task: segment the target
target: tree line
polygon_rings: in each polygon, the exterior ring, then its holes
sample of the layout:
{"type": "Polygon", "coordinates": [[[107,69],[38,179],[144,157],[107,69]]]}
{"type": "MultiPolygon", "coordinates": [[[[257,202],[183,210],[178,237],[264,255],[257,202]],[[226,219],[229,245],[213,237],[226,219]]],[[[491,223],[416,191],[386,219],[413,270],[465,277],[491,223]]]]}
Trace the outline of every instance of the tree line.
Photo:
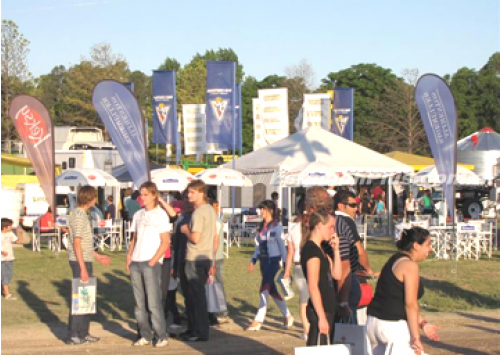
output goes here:
{"type": "MultiPolygon", "coordinates": [[[[237,63],[237,82],[242,85],[243,123],[243,153],[251,151],[253,147],[253,123],[252,98],[257,97],[259,88],[288,87],[290,133],[295,133],[293,122],[302,105],[304,93],[323,92],[338,87],[354,87],[354,138],[356,142],[383,153],[394,150],[399,150],[419,154],[430,154],[425,132],[412,94],[419,76],[418,69],[408,69],[397,75],[390,70],[373,63],[360,63],[339,71],[329,73],[315,88],[315,76],[313,68],[305,59],[295,65],[284,68],[285,75],[270,74],[261,80],[246,74],[237,54],[230,48],[220,48],[195,54],[191,61],[182,65],[174,57],[166,57],[158,66],[158,70],[175,70],[177,79],[177,94],[178,112],[181,112],[181,104],[205,103],[206,60],[218,60],[233,61],[237,63]]],[[[3,19],[1,45],[2,51],[1,99],[2,103],[2,140],[17,139],[15,129],[7,115],[9,102],[17,93],[28,93],[40,99],[50,111],[56,125],[87,126],[104,127],[92,105],[92,91],[96,83],[104,79],[112,79],[122,82],[133,82],[136,96],[151,127],[152,103],[152,74],[130,69],[128,62],[122,55],[114,53],[109,43],[96,44],[90,50],[88,56],[83,56],[78,64],[69,66],[57,65],[48,73],[35,78],[30,74],[27,62],[29,43],[13,21],[3,19]]],[[[500,52],[495,52],[480,70],[463,67],[455,73],[444,76],[454,94],[458,113],[458,137],[464,137],[487,125],[500,132],[500,52]]]]}

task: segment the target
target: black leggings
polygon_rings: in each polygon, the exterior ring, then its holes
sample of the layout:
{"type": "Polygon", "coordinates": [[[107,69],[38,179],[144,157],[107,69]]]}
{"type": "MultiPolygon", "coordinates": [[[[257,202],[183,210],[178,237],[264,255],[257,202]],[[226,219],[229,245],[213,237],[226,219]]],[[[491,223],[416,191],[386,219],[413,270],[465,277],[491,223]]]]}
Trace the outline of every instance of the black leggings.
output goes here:
{"type": "MultiPolygon", "coordinates": [[[[318,327],[319,320],[316,313],[309,303],[306,310],[307,317],[310,323],[310,327],[307,342],[307,346],[318,346],[318,337],[320,336],[319,331],[319,325],[318,327]]],[[[334,324],[335,313],[325,313],[329,325],[330,331],[329,336],[330,340],[330,344],[333,344],[335,323],[334,324]]],[[[320,341],[320,345],[327,345],[326,336],[322,335],[320,341]]]]}

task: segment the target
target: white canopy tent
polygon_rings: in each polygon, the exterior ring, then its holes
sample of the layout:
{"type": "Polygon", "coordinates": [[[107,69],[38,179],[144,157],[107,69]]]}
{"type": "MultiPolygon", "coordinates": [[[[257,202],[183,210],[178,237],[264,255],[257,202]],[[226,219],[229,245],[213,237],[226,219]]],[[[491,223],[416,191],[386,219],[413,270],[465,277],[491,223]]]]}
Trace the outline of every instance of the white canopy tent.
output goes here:
{"type": "MultiPolygon", "coordinates": [[[[389,183],[392,183],[392,176],[402,173],[413,173],[413,168],[377,152],[336,135],[319,127],[312,126],[256,151],[247,154],[235,160],[236,170],[241,171],[251,179],[255,185],[260,183],[273,188],[280,176],[286,173],[291,167],[319,160],[331,165],[337,169],[351,174],[355,176],[362,176],[372,178],[378,178],[389,177],[389,183]]],[[[392,208],[392,194],[388,194],[389,200],[389,208],[392,208]]],[[[223,167],[231,167],[233,162],[228,162],[223,167]]]]}

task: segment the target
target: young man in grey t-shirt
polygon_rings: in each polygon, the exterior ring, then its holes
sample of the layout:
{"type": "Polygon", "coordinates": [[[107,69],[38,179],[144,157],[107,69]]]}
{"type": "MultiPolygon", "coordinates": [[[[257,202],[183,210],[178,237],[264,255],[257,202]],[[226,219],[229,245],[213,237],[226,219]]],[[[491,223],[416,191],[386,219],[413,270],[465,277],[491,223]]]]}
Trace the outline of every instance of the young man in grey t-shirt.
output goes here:
{"type": "Polygon", "coordinates": [[[188,238],[185,261],[185,267],[184,271],[188,285],[186,292],[186,306],[188,318],[188,330],[183,334],[182,339],[189,341],[208,341],[209,335],[208,309],[205,293],[205,288],[214,255],[214,245],[218,245],[218,235],[216,232],[216,216],[214,210],[206,201],[207,188],[204,182],[200,180],[194,180],[187,186],[189,202],[193,204],[195,209],[192,215],[190,226],[185,225],[181,228],[181,232],[188,238]]]}

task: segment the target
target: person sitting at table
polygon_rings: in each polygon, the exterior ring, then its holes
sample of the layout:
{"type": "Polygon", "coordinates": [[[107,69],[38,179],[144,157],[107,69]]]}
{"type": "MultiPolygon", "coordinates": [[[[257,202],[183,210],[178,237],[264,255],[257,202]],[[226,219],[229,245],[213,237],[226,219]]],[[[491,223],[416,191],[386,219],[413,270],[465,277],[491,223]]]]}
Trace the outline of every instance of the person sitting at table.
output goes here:
{"type": "Polygon", "coordinates": [[[54,223],[54,218],[51,209],[51,207],[49,206],[46,213],[41,217],[40,218],[40,232],[45,233],[57,233],[57,230],[54,223]]]}

